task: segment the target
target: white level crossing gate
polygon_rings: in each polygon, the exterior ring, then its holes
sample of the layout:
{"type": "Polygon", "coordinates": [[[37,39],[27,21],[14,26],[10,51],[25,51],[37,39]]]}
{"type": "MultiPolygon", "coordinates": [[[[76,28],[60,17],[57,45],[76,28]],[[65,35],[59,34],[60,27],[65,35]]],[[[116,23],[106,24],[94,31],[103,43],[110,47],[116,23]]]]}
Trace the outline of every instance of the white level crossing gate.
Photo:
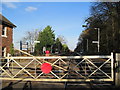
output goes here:
{"type": "Polygon", "coordinates": [[[32,81],[47,81],[60,82],[64,82],[68,81],[72,82],[83,81],[94,81],[92,80],[101,81],[113,81],[114,76],[113,71],[113,59],[113,54],[112,54],[108,56],[51,56],[47,57],[43,56],[39,57],[34,56],[26,57],[10,57],[2,58],[0,62],[1,62],[1,64],[0,68],[1,72],[0,79],[5,80],[15,80],[32,81]],[[51,69],[50,73],[46,74],[43,72],[42,71],[40,67],[44,64],[42,63],[47,63],[51,65],[52,67],[52,71],[51,69]]]}

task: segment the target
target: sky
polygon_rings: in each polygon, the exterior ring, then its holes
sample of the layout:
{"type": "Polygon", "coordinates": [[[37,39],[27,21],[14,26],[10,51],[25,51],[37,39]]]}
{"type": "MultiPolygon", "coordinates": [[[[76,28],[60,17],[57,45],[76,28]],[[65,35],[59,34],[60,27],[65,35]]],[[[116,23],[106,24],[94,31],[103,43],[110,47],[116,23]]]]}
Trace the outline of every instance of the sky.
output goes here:
{"type": "Polygon", "coordinates": [[[85,19],[87,19],[89,17],[90,13],[90,9],[91,3],[89,2],[3,2],[2,5],[2,14],[9,20],[17,26],[13,31],[13,40],[15,48],[19,48],[19,43],[18,43],[25,35],[27,31],[31,31],[36,29],[40,29],[40,30],[44,29],[47,25],[50,25],[54,31],[56,37],[60,35],[65,37],[64,38],[66,39],[68,47],[72,50],[74,50],[77,44],[80,33],[85,29],[81,26],[85,24],[85,19]]]}

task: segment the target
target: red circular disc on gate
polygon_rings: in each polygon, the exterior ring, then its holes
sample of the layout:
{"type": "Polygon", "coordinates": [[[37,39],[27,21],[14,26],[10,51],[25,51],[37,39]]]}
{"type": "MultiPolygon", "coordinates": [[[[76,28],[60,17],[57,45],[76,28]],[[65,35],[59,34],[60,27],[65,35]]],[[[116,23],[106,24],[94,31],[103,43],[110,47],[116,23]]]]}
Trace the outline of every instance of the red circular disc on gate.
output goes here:
{"type": "Polygon", "coordinates": [[[52,71],[52,66],[48,63],[43,63],[41,66],[41,68],[42,72],[46,74],[50,73],[51,69],[52,71]]]}

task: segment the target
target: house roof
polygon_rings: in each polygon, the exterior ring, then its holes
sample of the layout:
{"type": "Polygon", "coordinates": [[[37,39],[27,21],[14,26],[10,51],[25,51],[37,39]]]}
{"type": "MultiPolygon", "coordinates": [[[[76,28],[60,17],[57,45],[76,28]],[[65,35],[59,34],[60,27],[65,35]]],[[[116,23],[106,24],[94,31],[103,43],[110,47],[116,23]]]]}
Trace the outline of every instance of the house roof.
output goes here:
{"type": "Polygon", "coordinates": [[[15,25],[2,15],[0,13],[0,24],[3,24],[1,23],[6,24],[10,26],[15,27],[17,27],[15,25]]]}

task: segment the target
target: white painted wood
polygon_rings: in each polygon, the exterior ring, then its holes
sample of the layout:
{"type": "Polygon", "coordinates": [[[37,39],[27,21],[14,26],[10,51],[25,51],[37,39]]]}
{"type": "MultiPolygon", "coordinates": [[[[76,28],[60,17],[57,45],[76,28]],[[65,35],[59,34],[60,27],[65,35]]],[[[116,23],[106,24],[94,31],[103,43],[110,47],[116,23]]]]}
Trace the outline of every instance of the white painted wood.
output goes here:
{"type": "Polygon", "coordinates": [[[61,78],[59,77],[54,73],[51,71],[51,75],[52,74],[59,79],[61,78]]]}
{"type": "Polygon", "coordinates": [[[116,53],[115,57],[116,55],[116,61],[115,72],[116,70],[115,75],[115,85],[116,87],[120,87],[120,53],[116,53]]]}
{"type": "Polygon", "coordinates": [[[23,67],[13,59],[14,62],[19,66],[26,72],[27,72],[31,77],[36,78],[30,73],[23,67]]]}
{"type": "MultiPolygon", "coordinates": [[[[28,59],[38,58],[36,59],[59,59],[57,58],[66,59],[77,59],[88,58],[92,58],[90,59],[95,58],[93,59],[98,58],[111,58],[111,56],[37,56],[33,57],[12,57],[14,59],[22,59],[20,60],[25,59],[27,60],[28,59]]],[[[8,59],[11,59],[11,57],[5,57],[8,59]]]]}
{"type": "Polygon", "coordinates": [[[114,81],[114,60],[113,53],[111,53],[111,77],[114,81]]]}
{"type": "Polygon", "coordinates": [[[94,79],[38,79],[26,78],[22,79],[24,78],[13,78],[15,79],[9,78],[0,78],[2,80],[16,80],[29,81],[44,81],[57,82],[67,82],[65,81],[70,82],[74,82],[87,81],[85,82],[94,81],[114,81],[111,79],[96,79],[98,80],[94,79]]]}
{"type": "MultiPolygon", "coordinates": [[[[21,68],[23,68],[17,72],[14,76],[12,76],[8,73],[7,73],[5,69],[4,70],[2,66],[1,69],[9,76],[11,77],[9,78],[6,79],[13,80],[11,79],[19,80],[24,78],[17,77],[19,78],[17,78],[15,77],[19,74],[20,74],[21,71],[25,71],[31,78],[24,79],[25,80],[36,81],[54,81],[52,80],[59,81],[89,81],[93,80],[108,81],[113,81],[113,58],[112,56],[114,55],[108,56],[109,55],[103,56],[105,55],[99,56],[48,56],[50,57],[42,56],[35,56],[27,54],[28,55],[30,56],[28,57],[7,57],[4,59],[9,59],[11,60],[4,65],[4,66],[12,61],[12,63],[14,62],[21,68]],[[62,70],[64,71],[68,71],[68,70],[61,66],[57,65],[56,66],[56,62],[61,61],[65,64],[66,64],[68,63],[64,61],[68,60],[70,59],[75,59],[79,60],[79,61],[75,66],[74,68],[78,66],[79,65],[81,65],[81,63],[85,63],[84,61],[86,61],[86,67],[84,70],[83,68],[84,72],[86,68],[86,71],[86,76],[85,76],[77,71],[76,69],[75,71],[76,73],[80,75],[80,76],[84,78],[85,79],[62,79],[69,73],[64,73],[62,77],[60,76],[59,78],[59,75],[51,71],[51,74],[57,78],[58,79],[39,79],[39,77],[42,78],[40,77],[43,73],[43,72],[38,75],[36,74],[36,70],[35,71],[35,75],[37,76],[33,76],[27,69],[24,69],[29,65],[34,61],[35,61],[42,65],[42,63],[48,63],[52,65],[52,66],[62,70]],[[99,70],[109,78],[105,79],[89,79],[89,77],[90,77],[95,73],[98,71],[99,70]],[[110,76],[102,70],[101,69],[104,65],[108,63],[110,60],[111,62],[111,76],[110,76]],[[99,66],[99,67],[95,65],[96,64],[89,59],[96,59],[96,62],[98,58],[107,58],[107,60],[105,60],[103,64],[99,66]],[[23,67],[24,66],[21,66],[20,62],[15,61],[19,59],[24,60],[31,60],[28,64],[23,67]],[[87,65],[89,69],[91,69],[91,65],[90,67],[89,65],[89,64],[93,65],[96,69],[88,76],[87,75],[87,65]],[[55,61],[52,63],[51,63],[45,60],[47,59],[53,59],[57,60],[55,61]]],[[[5,78],[1,78],[5,80],[6,78],[5,78]]],[[[12,68],[14,69],[13,65],[12,68]]],[[[36,67],[34,68],[36,69],[36,67]]]]}

